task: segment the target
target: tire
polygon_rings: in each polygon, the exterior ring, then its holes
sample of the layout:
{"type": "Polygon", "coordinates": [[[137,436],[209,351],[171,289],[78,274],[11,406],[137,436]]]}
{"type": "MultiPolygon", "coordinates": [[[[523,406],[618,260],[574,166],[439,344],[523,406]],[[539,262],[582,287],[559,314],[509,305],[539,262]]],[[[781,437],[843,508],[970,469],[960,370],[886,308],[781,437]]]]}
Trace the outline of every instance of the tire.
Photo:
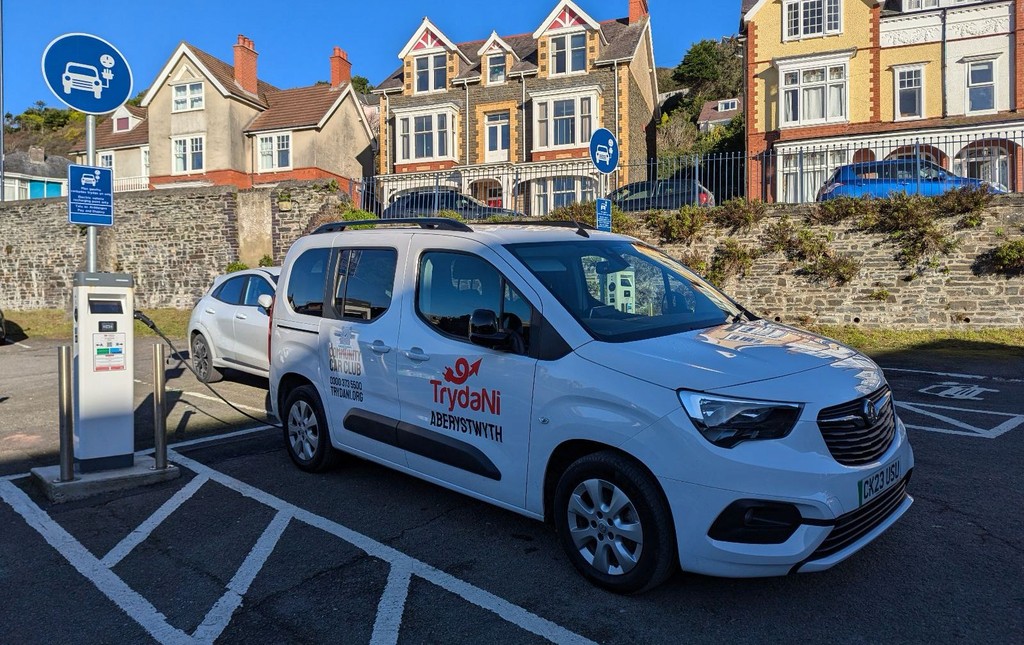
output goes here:
{"type": "Polygon", "coordinates": [[[192,338],[190,358],[198,380],[204,383],[213,383],[218,381],[222,378],[222,374],[213,364],[213,358],[208,342],[201,333],[196,333],[192,338]]]}
{"type": "Polygon", "coordinates": [[[322,472],[330,468],[335,462],[336,453],[331,444],[327,422],[319,396],[314,386],[304,385],[291,390],[284,405],[283,436],[289,456],[298,468],[308,472],[322,472]]]}
{"type": "Polygon", "coordinates": [[[554,493],[554,519],[557,532],[568,557],[577,570],[593,584],[616,593],[627,594],[646,591],[665,581],[677,568],[676,542],[671,515],[660,489],[652,477],[635,463],[620,454],[608,451],[584,456],[570,465],[560,478],[554,493]]]}

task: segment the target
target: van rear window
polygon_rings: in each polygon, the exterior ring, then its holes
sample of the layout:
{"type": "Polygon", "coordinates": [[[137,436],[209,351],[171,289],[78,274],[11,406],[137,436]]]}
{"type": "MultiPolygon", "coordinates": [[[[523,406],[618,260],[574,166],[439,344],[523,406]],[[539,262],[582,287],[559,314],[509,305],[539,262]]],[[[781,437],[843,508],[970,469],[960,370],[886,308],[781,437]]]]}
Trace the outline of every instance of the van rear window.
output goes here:
{"type": "Polygon", "coordinates": [[[323,309],[326,269],[330,256],[330,249],[324,248],[306,250],[292,265],[287,290],[287,302],[295,313],[319,317],[323,317],[323,309]]]}

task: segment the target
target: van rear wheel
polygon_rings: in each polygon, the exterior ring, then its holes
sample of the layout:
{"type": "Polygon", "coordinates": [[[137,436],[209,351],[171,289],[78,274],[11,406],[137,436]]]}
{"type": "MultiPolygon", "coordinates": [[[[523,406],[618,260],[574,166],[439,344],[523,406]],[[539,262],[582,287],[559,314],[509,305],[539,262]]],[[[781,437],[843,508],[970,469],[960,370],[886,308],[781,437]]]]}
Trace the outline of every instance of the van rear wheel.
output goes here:
{"type": "Polygon", "coordinates": [[[290,458],[301,469],[308,472],[321,472],[330,468],[335,462],[335,452],[332,446],[323,407],[316,389],[311,385],[301,385],[288,394],[284,408],[283,436],[290,458]]]}
{"type": "Polygon", "coordinates": [[[678,568],[674,530],[669,509],[655,481],[647,472],[622,455],[608,451],[584,456],[569,466],[557,484],[554,497],[554,518],[558,534],[569,559],[581,574],[596,585],[617,593],[635,593],[651,589],[667,579],[678,568]]]}

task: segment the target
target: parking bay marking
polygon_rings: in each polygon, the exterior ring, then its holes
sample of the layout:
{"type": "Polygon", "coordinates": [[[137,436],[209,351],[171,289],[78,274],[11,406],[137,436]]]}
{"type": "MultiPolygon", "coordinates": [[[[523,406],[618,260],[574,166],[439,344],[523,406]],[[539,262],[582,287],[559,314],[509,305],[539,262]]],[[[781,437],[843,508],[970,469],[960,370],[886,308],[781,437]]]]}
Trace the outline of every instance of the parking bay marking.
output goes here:
{"type": "Polygon", "coordinates": [[[1024,424],[1024,415],[932,404],[896,402],[897,407],[910,412],[929,417],[941,421],[959,429],[930,427],[905,423],[907,428],[948,434],[981,437],[994,439],[1024,424]],[[931,410],[939,410],[968,413],[974,418],[978,415],[986,415],[1006,418],[1003,422],[992,428],[982,428],[941,413],[931,410]]]}
{"type": "Polygon", "coordinates": [[[985,399],[980,394],[989,393],[999,394],[999,390],[981,387],[974,384],[964,384],[952,381],[948,381],[927,386],[917,391],[920,393],[951,399],[981,401],[985,399]]]}
{"type": "Polygon", "coordinates": [[[1024,382],[1024,379],[1016,378],[1010,378],[972,374],[933,371],[904,368],[887,367],[883,367],[883,372],[902,372],[918,374],[924,374],[962,379],[985,380],[989,380],[1015,383],[1024,382]]]}
{"type": "Polygon", "coordinates": [[[104,594],[160,643],[213,642],[223,633],[252,582],[265,564],[289,522],[294,519],[320,529],[389,564],[391,571],[378,607],[372,638],[373,645],[383,645],[397,642],[412,575],[416,575],[526,630],[555,643],[592,644],[590,640],[495,595],[333,521],[295,506],[263,491],[170,450],[171,460],[193,471],[200,480],[190,492],[164,504],[154,515],[163,516],[148,519],[137,529],[109,552],[103,560],[119,561],[139,542],[142,531],[151,531],[206,482],[211,480],[278,511],[236,572],[225,593],[209,611],[203,622],[192,636],[169,624],[165,616],[140,594],[132,589],[103,561],[97,558],[9,480],[0,480],[0,498],[8,504],[59,553],[104,594]]]}

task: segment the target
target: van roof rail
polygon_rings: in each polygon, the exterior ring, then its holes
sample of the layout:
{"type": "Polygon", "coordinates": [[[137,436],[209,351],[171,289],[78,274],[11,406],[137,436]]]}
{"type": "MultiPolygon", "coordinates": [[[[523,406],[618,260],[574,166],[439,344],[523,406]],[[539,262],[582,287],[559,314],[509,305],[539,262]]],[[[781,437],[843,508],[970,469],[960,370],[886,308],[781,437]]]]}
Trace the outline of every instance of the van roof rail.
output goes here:
{"type": "Polygon", "coordinates": [[[464,223],[454,219],[442,217],[413,217],[411,218],[394,218],[331,222],[323,225],[314,230],[313,234],[341,232],[347,228],[359,225],[388,225],[395,224],[416,225],[424,229],[430,229],[469,232],[474,230],[464,223]]]}
{"type": "Polygon", "coordinates": [[[567,220],[541,220],[519,219],[521,220],[497,221],[473,221],[474,226],[489,225],[512,225],[535,226],[564,227],[591,230],[599,230],[589,224],[579,223],[567,220]]]}

